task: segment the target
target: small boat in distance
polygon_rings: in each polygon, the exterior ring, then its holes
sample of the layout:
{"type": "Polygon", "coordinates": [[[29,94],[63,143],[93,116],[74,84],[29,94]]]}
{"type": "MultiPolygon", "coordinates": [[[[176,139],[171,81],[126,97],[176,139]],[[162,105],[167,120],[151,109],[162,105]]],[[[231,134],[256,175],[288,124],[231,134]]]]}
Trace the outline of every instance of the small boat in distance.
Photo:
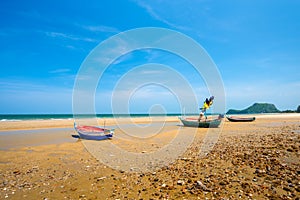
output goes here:
{"type": "Polygon", "coordinates": [[[189,118],[179,117],[179,118],[183,124],[184,126],[191,127],[208,128],[216,128],[221,124],[222,118],[215,119],[211,120],[201,121],[199,123],[198,118],[189,118]]]}
{"type": "Polygon", "coordinates": [[[79,135],[79,138],[89,140],[103,140],[112,138],[114,133],[114,129],[108,129],[102,128],[95,126],[78,125],[75,123],[74,122],[74,127],[76,131],[79,135]]]}
{"type": "Polygon", "coordinates": [[[227,116],[226,118],[231,122],[251,122],[255,120],[257,118],[253,117],[234,117],[230,116],[232,117],[227,116]]]}

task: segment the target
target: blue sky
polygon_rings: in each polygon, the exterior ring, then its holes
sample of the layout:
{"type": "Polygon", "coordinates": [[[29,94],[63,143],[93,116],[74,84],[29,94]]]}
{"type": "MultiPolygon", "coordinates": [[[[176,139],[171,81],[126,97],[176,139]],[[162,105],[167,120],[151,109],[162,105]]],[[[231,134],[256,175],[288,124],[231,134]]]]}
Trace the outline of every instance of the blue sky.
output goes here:
{"type": "MultiPolygon", "coordinates": [[[[0,1],[0,56],[1,62],[0,85],[0,113],[72,113],[72,93],[76,75],[83,61],[99,43],[120,32],[136,28],[147,27],[159,27],[171,29],[183,33],[197,41],[207,52],[216,64],[223,80],[226,96],[226,108],[244,109],[255,102],[263,102],[274,103],[280,110],[291,109],[296,109],[300,102],[300,12],[300,2],[295,0],[281,1],[212,1],[208,0],[190,1],[88,1],[12,1],[0,1]]],[[[157,50],[144,50],[121,56],[103,75],[96,93],[96,111],[102,113],[111,113],[111,97],[118,82],[124,75],[138,65],[156,62],[178,70],[190,83],[200,103],[210,94],[201,76],[197,75],[189,64],[173,55],[157,50]],[[184,70],[179,66],[185,66],[184,70]]],[[[178,112],[180,109],[173,94],[165,88],[155,85],[148,85],[133,92],[129,102],[130,112],[154,112],[158,105],[162,105],[167,112],[178,112]]],[[[128,90],[131,84],[144,79],[143,74],[155,71],[150,69],[132,71],[130,75],[131,79],[122,84],[122,92],[128,90]]],[[[166,73],[166,68],[158,69],[154,67],[159,79],[166,73]]],[[[172,87],[180,87],[172,77],[164,76],[164,78],[174,83],[172,87]]],[[[125,103],[120,95],[116,95],[119,103],[125,103]]],[[[193,111],[198,113],[198,107],[193,111]]],[[[214,104],[218,103],[217,96],[214,104]]]]}

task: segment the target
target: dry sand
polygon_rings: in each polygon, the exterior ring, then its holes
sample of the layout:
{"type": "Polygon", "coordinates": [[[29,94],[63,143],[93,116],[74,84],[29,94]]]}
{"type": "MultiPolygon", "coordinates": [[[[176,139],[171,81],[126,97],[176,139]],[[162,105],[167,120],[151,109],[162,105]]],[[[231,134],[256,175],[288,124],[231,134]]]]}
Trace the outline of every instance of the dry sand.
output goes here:
{"type": "MultiPolygon", "coordinates": [[[[294,199],[300,198],[300,114],[292,115],[256,115],[257,120],[253,122],[241,123],[228,122],[225,118],[222,127],[218,129],[221,133],[218,141],[211,152],[205,158],[199,158],[199,151],[208,129],[180,127],[188,134],[196,130],[195,139],[183,155],[170,164],[154,172],[142,173],[129,173],[108,167],[99,161],[87,151],[82,141],[70,136],[75,133],[72,128],[73,120],[54,120],[11,122],[0,122],[0,143],[1,147],[0,166],[0,199],[156,199],[294,199]]],[[[111,139],[112,142],[134,152],[155,151],[170,141],[178,128],[179,120],[173,117],[168,119],[169,126],[161,130],[162,134],[155,135],[150,143],[140,140],[130,144],[120,143],[118,139],[111,139]]],[[[150,118],[135,118],[130,121],[126,119],[119,119],[118,123],[125,124],[132,123],[143,124],[148,122],[150,118]]],[[[106,126],[111,126],[117,122],[113,119],[105,119],[106,126]]],[[[158,123],[162,118],[152,118],[152,122],[158,123]]],[[[116,130],[116,136],[122,136],[122,132],[116,130]]],[[[102,118],[98,124],[103,124],[102,118]]]]}

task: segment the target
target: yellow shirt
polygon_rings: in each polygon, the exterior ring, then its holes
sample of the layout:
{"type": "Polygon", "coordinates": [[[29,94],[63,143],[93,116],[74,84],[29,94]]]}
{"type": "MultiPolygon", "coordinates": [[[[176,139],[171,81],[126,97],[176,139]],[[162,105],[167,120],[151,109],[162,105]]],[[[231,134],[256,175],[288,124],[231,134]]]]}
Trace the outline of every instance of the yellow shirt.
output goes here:
{"type": "Polygon", "coordinates": [[[209,108],[213,103],[213,101],[210,101],[208,105],[206,101],[205,101],[203,105],[202,109],[206,109],[205,110],[209,108]]]}

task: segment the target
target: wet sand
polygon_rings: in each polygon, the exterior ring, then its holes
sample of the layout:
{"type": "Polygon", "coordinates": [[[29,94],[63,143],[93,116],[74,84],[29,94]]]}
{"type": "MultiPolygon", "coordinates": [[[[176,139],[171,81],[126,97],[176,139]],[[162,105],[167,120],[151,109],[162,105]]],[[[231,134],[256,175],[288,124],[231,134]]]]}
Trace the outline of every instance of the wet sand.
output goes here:
{"type": "MultiPolygon", "coordinates": [[[[179,120],[174,117],[168,118],[166,126],[147,140],[140,138],[125,142],[119,142],[127,135],[116,129],[116,139],[109,141],[129,151],[139,153],[155,151],[169,143],[180,127],[187,135],[195,131],[195,138],[184,154],[170,164],[155,171],[143,173],[129,173],[125,171],[111,168],[98,161],[86,148],[84,142],[70,136],[74,133],[72,120],[7,122],[0,122],[0,143],[1,147],[0,166],[0,199],[130,199],[269,199],[298,199],[300,194],[300,115],[295,113],[290,115],[256,115],[256,121],[244,123],[230,122],[224,119],[218,141],[206,157],[199,157],[199,151],[208,129],[197,129],[178,126],[179,120]]],[[[129,123],[145,124],[150,120],[146,118],[137,118],[129,123]]],[[[109,126],[114,126],[116,122],[112,119],[106,119],[105,124],[109,126]]],[[[119,124],[128,125],[128,119],[119,119],[119,124]]],[[[151,120],[158,124],[162,119],[156,118],[151,120]]],[[[98,123],[103,125],[103,120],[98,123]]]]}

